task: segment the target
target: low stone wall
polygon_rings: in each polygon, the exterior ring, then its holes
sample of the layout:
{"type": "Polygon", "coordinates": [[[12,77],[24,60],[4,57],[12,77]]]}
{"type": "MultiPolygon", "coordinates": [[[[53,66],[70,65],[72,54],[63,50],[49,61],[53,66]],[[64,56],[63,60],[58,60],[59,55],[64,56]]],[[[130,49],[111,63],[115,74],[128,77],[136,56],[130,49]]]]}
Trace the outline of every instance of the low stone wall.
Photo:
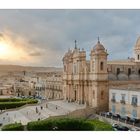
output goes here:
{"type": "Polygon", "coordinates": [[[60,118],[64,117],[75,118],[87,118],[91,115],[92,115],[96,113],[96,109],[94,108],[83,108],[85,109],[80,109],[67,113],[69,114],[56,116],[51,116],[48,118],[60,118]]]}
{"type": "Polygon", "coordinates": [[[77,110],[74,111],[69,113],[68,116],[71,117],[77,118],[81,117],[86,118],[91,115],[96,113],[96,109],[95,108],[91,108],[87,107],[86,108],[77,110]]]}
{"type": "Polygon", "coordinates": [[[16,111],[24,108],[30,106],[36,106],[40,104],[41,103],[36,103],[38,104],[27,104],[20,107],[8,109],[4,110],[1,112],[0,113],[1,114],[2,114],[9,111],[16,111]]]}

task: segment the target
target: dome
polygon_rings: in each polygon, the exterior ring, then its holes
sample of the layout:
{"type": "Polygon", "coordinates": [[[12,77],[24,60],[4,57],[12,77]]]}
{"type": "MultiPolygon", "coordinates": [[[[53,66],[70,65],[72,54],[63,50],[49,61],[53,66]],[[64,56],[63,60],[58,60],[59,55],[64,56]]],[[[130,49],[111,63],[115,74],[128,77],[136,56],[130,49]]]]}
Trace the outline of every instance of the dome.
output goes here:
{"type": "Polygon", "coordinates": [[[122,73],[121,72],[118,76],[118,80],[123,80],[121,81],[125,80],[123,81],[128,80],[128,76],[126,74],[122,73]]]}
{"type": "Polygon", "coordinates": [[[113,73],[109,73],[108,78],[108,79],[113,81],[116,80],[117,80],[116,74],[115,76],[113,73]]]}
{"type": "Polygon", "coordinates": [[[97,50],[105,50],[104,46],[101,44],[99,40],[98,41],[97,43],[94,47],[94,49],[97,50]]]}
{"type": "Polygon", "coordinates": [[[136,42],[135,49],[140,49],[140,38],[139,36],[136,42]]]}
{"type": "Polygon", "coordinates": [[[130,80],[139,80],[139,76],[136,74],[131,74],[129,77],[130,80]]]}

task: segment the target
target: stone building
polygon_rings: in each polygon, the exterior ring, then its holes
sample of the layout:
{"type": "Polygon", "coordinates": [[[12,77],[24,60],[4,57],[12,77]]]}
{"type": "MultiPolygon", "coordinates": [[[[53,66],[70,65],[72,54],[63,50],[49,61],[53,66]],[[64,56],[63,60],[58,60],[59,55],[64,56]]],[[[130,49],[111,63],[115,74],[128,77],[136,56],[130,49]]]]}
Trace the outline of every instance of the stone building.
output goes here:
{"type": "Polygon", "coordinates": [[[113,113],[114,114],[118,114],[122,116],[122,117],[126,117],[127,116],[131,118],[140,119],[140,89],[136,89],[135,87],[135,89],[128,87],[130,88],[113,88],[109,90],[109,111],[113,113]]]}
{"type": "Polygon", "coordinates": [[[140,87],[140,37],[139,37],[136,42],[135,46],[134,47],[134,51],[135,57],[133,58],[129,58],[125,60],[119,60],[107,61],[107,55],[108,55],[107,51],[103,45],[101,44],[99,40],[98,40],[97,44],[93,47],[90,53],[90,60],[86,60],[86,52],[82,49],[81,51],[77,46],[75,41],[75,46],[74,50],[68,50],[68,52],[64,55],[63,60],[64,69],[63,76],[63,87],[64,99],[69,101],[67,102],[76,102],[80,104],[85,104],[92,107],[97,108],[100,110],[108,110],[109,104],[108,106],[109,100],[109,88],[117,87],[121,88],[123,87],[127,87],[130,85],[134,87],[140,87]]]}
{"type": "Polygon", "coordinates": [[[62,73],[60,72],[48,72],[46,79],[46,92],[45,90],[47,99],[63,99],[62,86],[63,85],[62,82],[62,73]]]}
{"type": "Polygon", "coordinates": [[[107,55],[108,55],[107,51],[104,47],[100,42],[99,39],[97,43],[92,49],[90,55],[90,59],[88,62],[86,59],[86,53],[83,49],[81,50],[77,48],[76,41],[75,43],[75,47],[73,51],[69,50],[65,55],[63,59],[64,68],[63,79],[64,84],[63,87],[64,98],[70,102],[76,102],[80,104],[86,104],[87,106],[91,106],[102,110],[107,110],[108,108],[108,82],[107,63],[107,55]]]}

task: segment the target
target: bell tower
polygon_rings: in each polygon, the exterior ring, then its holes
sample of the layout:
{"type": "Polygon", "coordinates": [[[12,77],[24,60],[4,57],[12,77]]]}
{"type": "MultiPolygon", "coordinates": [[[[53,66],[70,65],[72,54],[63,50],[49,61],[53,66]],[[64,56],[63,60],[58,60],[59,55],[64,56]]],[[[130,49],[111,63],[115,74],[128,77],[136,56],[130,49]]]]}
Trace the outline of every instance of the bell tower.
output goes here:
{"type": "Polygon", "coordinates": [[[135,45],[134,49],[135,57],[135,62],[140,62],[140,37],[138,37],[138,38],[135,45]]]}
{"type": "Polygon", "coordinates": [[[108,93],[109,95],[108,86],[108,80],[107,63],[107,56],[108,54],[104,47],[100,42],[99,37],[96,45],[95,45],[91,51],[90,58],[90,80],[92,81],[91,86],[92,84],[92,87],[89,93],[90,106],[94,107],[98,108],[100,111],[104,110],[108,110],[108,93]]]}

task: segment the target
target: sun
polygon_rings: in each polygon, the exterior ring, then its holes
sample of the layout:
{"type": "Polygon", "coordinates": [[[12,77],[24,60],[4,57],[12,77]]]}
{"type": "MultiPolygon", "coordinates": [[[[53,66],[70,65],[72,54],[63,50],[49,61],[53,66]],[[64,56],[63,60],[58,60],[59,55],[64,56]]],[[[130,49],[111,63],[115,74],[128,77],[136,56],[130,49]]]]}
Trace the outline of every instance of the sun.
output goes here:
{"type": "Polygon", "coordinates": [[[0,42],[0,58],[4,58],[3,59],[7,57],[8,57],[9,54],[10,56],[10,45],[9,47],[8,43],[2,42],[0,42]]]}

